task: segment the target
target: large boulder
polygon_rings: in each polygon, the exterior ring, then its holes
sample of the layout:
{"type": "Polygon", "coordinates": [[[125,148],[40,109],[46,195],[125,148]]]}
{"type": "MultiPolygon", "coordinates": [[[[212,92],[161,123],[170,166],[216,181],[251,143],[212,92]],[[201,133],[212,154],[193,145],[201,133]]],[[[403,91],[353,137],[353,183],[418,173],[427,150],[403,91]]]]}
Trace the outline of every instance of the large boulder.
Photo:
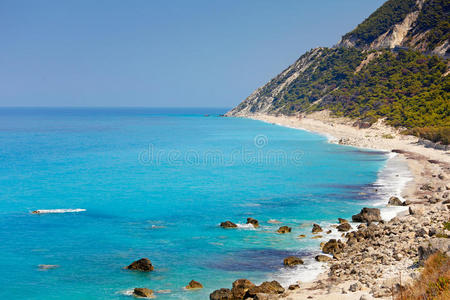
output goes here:
{"type": "Polygon", "coordinates": [[[341,253],[344,247],[344,244],[339,240],[331,239],[322,247],[322,251],[325,253],[330,254],[337,254],[341,253]]]}
{"type": "Polygon", "coordinates": [[[247,298],[255,298],[256,295],[261,294],[272,294],[270,295],[282,294],[285,290],[280,284],[280,283],[276,281],[270,281],[272,282],[265,281],[267,282],[263,282],[260,286],[255,286],[249,289],[246,295],[247,298]]]}
{"type": "Polygon", "coordinates": [[[131,270],[133,270],[145,272],[149,272],[154,270],[154,267],[151,262],[148,258],[143,258],[136,261],[135,261],[128,266],[127,265],[126,269],[131,270]]]}
{"type": "Polygon", "coordinates": [[[366,207],[362,209],[360,213],[352,216],[352,220],[355,222],[359,222],[363,223],[368,222],[378,222],[382,220],[381,218],[380,211],[378,208],[368,208],[366,207]]]}
{"type": "Polygon", "coordinates": [[[203,286],[200,282],[193,280],[191,280],[187,286],[184,288],[189,289],[199,289],[203,288],[203,286]]]}
{"type": "Polygon", "coordinates": [[[283,262],[285,266],[287,266],[292,267],[297,265],[302,264],[304,263],[302,259],[298,257],[292,256],[288,256],[290,257],[285,258],[283,262]]]}
{"type": "Polygon", "coordinates": [[[343,223],[337,226],[338,231],[345,232],[351,230],[352,227],[351,226],[348,222],[344,222],[346,223],[343,223]]]}
{"type": "Polygon", "coordinates": [[[404,204],[398,197],[394,196],[390,197],[390,198],[388,202],[388,205],[393,206],[403,206],[404,204]]]}
{"type": "Polygon", "coordinates": [[[222,222],[220,225],[220,227],[225,228],[237,228],[237,225],[234,223],[230,221],[224,221],[226,222],[222,222]]]}
{"type": "Polygon", "coordinates": [[[152,298],[154,297],[154,293],[153,290],[146,288],[134,288],[133,293],[134,296],[144,298],[152,298]]]}
{"type": "Polygon", "coordinates": [[[317,224],[313,224],[312,233],[318,233],[323,231],[323,230],[320,225],[317,224]]]}
{"type": "Polygon", "coordinates": [[[231,300],[233,299],[233,295],[230,289],[225,288],[221,288],[221,289],[216,290],[210,294],[210,300],[231,300]]]}
{"type": "Polygon", "coordinates": [[[259,227],[259,223],[258,220],[257,220],[253,218],[247,218],[247,224],[252,224],[255,228],[259,227]]]}
{"type": "Polygon", "coordinates": [[[293,229],[287,226],[282,226],[276,231],[281,234],[288,233],[290,233],[292,230],[293,229]]]}
{"type": "Polygon", "coordinates": [[[244,297],[249,289],[255,287],[255,284],[254,284],[250,281],[246,279],[239,279],[233,282],[231,291],[232,293],[233,299],[244,299],[244,297]]]}

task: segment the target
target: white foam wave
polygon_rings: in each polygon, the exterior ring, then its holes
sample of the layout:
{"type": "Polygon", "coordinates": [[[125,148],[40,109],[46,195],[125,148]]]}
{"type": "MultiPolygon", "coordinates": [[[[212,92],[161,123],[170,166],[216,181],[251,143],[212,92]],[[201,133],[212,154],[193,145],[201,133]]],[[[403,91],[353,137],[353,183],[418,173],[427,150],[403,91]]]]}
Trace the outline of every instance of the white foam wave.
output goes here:
{"type": "Polygon", "coordinates": [[[45,214],[62,213],[66,213],[81,212],[86,211],[86,209],[82,209],[76,208],[78,209],[43,209],[32,211],[33,214],[45,214]]]}
{"type": "Polygon", "coordinates": [[[316,279],[321,273],[325,271],[325,263],[317,262],[314,258],[315,255],[319,254],[319,251],[311,257],[301,258],[304,260],[304,264],[291,268],[285,268],[281,269],[277,272],[271,276],[271,280],[277,280],[282,286],[286,286],[297,283],[298,281],[305,282],[310,282],[316,279]]]}
{"type": "Polygon", "coordinates": [[[241,229],[255,230],[255,227],[251,224],[246,224],[236,223],[237,227],[241,229]]]}

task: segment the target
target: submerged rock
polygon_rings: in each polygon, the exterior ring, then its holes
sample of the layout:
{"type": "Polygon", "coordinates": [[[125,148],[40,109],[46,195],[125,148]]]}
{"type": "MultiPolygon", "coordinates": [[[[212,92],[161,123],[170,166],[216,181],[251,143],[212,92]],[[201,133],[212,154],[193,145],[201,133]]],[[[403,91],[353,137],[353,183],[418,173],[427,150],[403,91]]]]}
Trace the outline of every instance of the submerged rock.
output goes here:
{"type": "Polygon", "coordinates": [[[41,264],[37,266],[39,267],[38,268],[42,270],[46,270],[51,269],[59,268],[59,265],[42,264],[41,264]]]}
{"type": "Polygon", "coordinates": [[[287,266],[291,267],[294,266],[301,264],[304,264],[303,260],[301,258],[293,256],[288,256],[290,257],[285,258],[283,262],[284,265],[287,266]]]}
{"type": "Polygon", "coordinates": [[[251,224],[256,228],[260,227],[259,226],[259,224],[258,220],[257,220],[253,218],[247,218],[247,224],[251,224]]]}
{"type": "Polygon", "coordinates": [[[191,280],[187,286],[184,288],[189,289],[199,289],[203,288],[203,286],[200,282],[193,280],[191,280]]]}
{"type": "Polygon", "coordinates": [[[317,224],[313,224],[312,233],[318,233],[323,231],[323,229],[317,224]]]}
{"type": "Polygon", "coordinates": [[[337,226],[338,231],[344,232],[347,231],[351,230],[352,227],[351,226],[349,223],[345,222],[346,223],[343,223],[337,226]]]}
{"type": "Polygon", "coordinates": [[[404,205],[402,201],[397,197],[396,196],[392,196],[392,198],[391,196],[388,202],[388,205],[395,206],[402,206],[404,205]]]}
{"type": "Polygon", "coordinates": [[[383,220],[381,219],[380,210],[377,208],[368,208],[366,207],[362,209],[360,213],[352,216],[352,220],[355,222],[377,222],[383,220]]]}
{"type": "Polygon", "coordinates": [[[237,228],[237,225],[234,223],[230,221],[224,221],[226,222],[222,222],[220,225],[220,227],[225,228],[237,228]]]}
{"type": "Polygon", "coordinates": [[[153,271],[154,269],[154,267],[151,262],[148,258],[143,258],[136,261],[135,261],[125,268],[129,270],[134,270],[146,272],[153,271]]]}
{"type": "Polygon", "coordinates": [[[225,288],[221,288],[221,289],[216,290],[210,294],[210,300],[231,300],[233,299],[233,295],[230,289],[225,288]]]}
{"type": "Polygon", "coordinates": [[[288,233],[290,233],[292,229],[293,228],[291,228],[287,226],[282,226],[276,231],[281,234],[288,233]]]}
{"type": "Polygon", "coordinates": [[[153,290],[146,288],[134,288],[133,293],[134,296],[146,298],[152,298],[154,297],[154,293],[153,290]]]}

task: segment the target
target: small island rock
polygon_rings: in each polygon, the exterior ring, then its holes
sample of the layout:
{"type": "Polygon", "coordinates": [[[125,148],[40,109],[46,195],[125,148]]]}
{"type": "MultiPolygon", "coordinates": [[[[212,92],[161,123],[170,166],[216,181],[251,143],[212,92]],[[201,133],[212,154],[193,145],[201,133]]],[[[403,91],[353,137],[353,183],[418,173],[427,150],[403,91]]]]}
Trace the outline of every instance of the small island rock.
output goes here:
{"type": "Polygon", "coordinates": [[[260,227],[259,226],[259,224],[258,220],[257,220],[253,218],[247,218],[247,224],[251,224],[256,228],[260,227]]]}
{"type": "Polygon", "coordinates": [[[129,270],[134,270],[146,272],[153,271],[154,269],[154,267],[151,262],[148,258],[143,258],[136,261],[135,261],[125,268],[129,270]]]}
{"type": "Polygon", "coordinates": [[[288,256],[290,257],[285,258],[283,262],[284,265],[287,266],[292,267],[300,264],[304,264],[303,260],[298,257],[292,256],[288,256]]]}
{"type": "Polygon", "coordinates": [[[230,221],[224,221],[226,222],[222,222],[220,225],[220,227],[225,228],[237,228],[237,225],[234,223],[230,221]]]}
{"type": "Polygon", "coordinates": [[[187,286],[184,288],[189,289],[199,289],[203,288],[203,286],[200,282],[193,280],[191,280],[187,286]]]}
{"type": "Polygon", "coordinates": [[[137,297],[148,298],[153,298],[154,296],[153,290],[146,288],[134,288],[133,293],[133,295],[137,297]]]}
{"type": "Polygon", "coordinates": [[[323,231],[323,229],[319,226],[321,225],[315,224],[313,224],[312,233],[318,233],[323,231]]]}
{"type": "Polygon", "coordinates": [[[291,228],[287,226],[282,226],[276,231],[281,234],[288,233],[290,233],[292,229],[293,228],[291,228]]]}

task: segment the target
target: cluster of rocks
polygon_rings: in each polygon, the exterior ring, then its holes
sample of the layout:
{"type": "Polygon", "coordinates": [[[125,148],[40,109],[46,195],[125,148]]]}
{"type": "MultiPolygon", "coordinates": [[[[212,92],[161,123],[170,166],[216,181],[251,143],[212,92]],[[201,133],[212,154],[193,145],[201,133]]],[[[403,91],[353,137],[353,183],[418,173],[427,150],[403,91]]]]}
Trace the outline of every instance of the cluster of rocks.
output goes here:
{"type": "Polygon", "coordinates": [[[232,289],[224,288],[215,291],[210,294],[210,300],[242,300],[247,299],[262,300],[277,299],[279,295],[283,294],[286,290],[276,281],[266,281],[259,285],[256,285],[250,281],[246,279],[239,279],[234,281],[232,285],[232,289]]]}

